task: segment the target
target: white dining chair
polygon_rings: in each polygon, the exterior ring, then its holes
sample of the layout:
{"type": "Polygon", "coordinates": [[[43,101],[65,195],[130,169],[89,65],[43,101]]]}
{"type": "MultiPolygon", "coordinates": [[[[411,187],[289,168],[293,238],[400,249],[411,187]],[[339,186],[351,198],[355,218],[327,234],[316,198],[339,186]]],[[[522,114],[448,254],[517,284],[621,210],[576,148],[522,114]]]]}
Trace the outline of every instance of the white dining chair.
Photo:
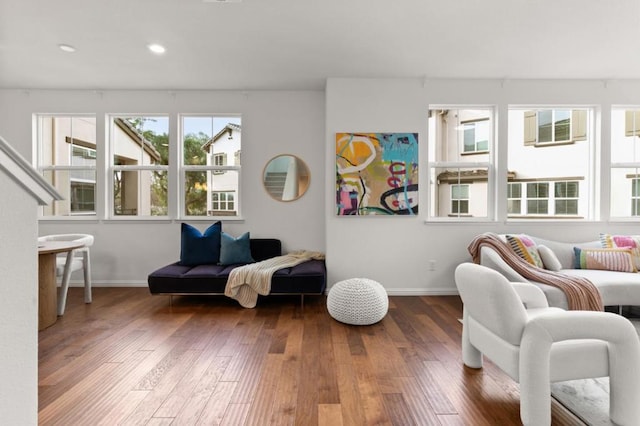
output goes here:
{"type": "Polygon", "coordinates": [[[87,234],[55,234],[43,236],[38,238],[38,242],[47,241],[71,241],[84,244],[84,246],[67,254],[58,256],[56,260],[56,276],[62,277],[59,296],[58,297],[58,315],[63,315],[66,307],[66,302],[71,274],[73,271],[83,270],[84,278],[84,299],[85,303],[92,303],[90,253],[90,247],[93,245],[94,239],[93,235],[87,234]]]}

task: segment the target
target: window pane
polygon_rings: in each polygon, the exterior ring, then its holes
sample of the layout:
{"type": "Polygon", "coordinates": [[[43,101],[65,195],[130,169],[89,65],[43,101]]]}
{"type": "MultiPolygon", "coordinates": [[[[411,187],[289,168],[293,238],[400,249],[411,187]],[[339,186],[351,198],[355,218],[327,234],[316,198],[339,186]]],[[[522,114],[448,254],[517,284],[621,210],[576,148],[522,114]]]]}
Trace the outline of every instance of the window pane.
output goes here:
{"type": "Polygon", "coordinates": [[[452,198],[457,199],[467,199],[469,195],[469,189],[468,185],[453,185],[452,188],[452,198]]]}
{"type": "Polygon", "coordinates": [[[552,135],[552,122],[553,110],[542,110],[538,112],[538,143],[553,142],[552,135]]]}
{"type": "Polygon", "coordinates": [[[464,127],[464,152],[472,152],[476,150],[475,145],[475,128],[473,124],[465,124],[464,127]]]}
{"type": "Polygon", "coordinates": [[[640,197],[640,179],[632,179],[632,197],[640,197]]]}
{"type": "Polygon", "coordinates": [[[167,116],[121,116],[112,118],[111,129],[111,148],[113,152],[113,165],[168,165],[169,124],[167,116]]]}
{"type": "Polygon", "coordinates": [[[507,198],[521,198],[521,191],[522,185],[519,183],[509,183],[507,187],[507,189],[508,193],[507,198]]]}
{"type": "Polygon", "coordinates": [[[521,200],[517,199],[518,200],[508,200],[507,203],[508,210],[508,214],[521,214],[521,200]]]}
{"type": "Polygon", "coordinates": [[[182,127],[183,161],[185,165],[227,165],[230,159],[234,158],[235,152],[240,150],[241,138],[241,118],[237,116],[183,116],[182,121],[182,127]],[[223,160],[216,154],[224,154],[224,164],[219,163],[223,160]]]}
{"type": "Polygon", "coordinates": [[[527,214],[548,214],[548,200],[527,200],[527,214]]]}
{"type": "Polygon", "coordinates": [[[570,120],[571,112],[568,110],[554,110],[555,117],[554,142],[567,141],[571,139],[570,128],[570,120]]]}
{"type": "Polygon", "coordinates": [[[640,216],[640,199],[633,199],[632,202],[632,210],[631,215],[634,216],[640,216]]]}
{"type": "Polygon", "coordinates": [[[555,214],[560,215],[573,215],[577,214],[577,200],[556,200],[555,205],[555,214]]]}
{"type": "Polygon", "coordinates": [[[432,217],[449,217],[451,213],[461,213],[468,214],[474,217],[487,217],[487,199],[488,195],[487,184],[488,169],[464,168],[442,168],[431,168],[431,193],[432,201],[430,205],[432,217]],[[452,203],[453,201],[467,201],[464,203],[452,203]],[[461,181],[466,183],[460,185],[461,181]]]}
{"type": "Polygon", "coordinates": [[[548,183],[527,183],[527,198],[548,198],[549,194],[548,187],[548,183]]]}
{"type": "Polygon", "coordinates": [[[95,190],[96,174],[95,170],[46,170],[43,174],[44,179],[55,187],[58,192],[62,195],[64,199],[59,201],[55,201],[52,205],[43,207],[43,215],[48,216],[68,216],[82,214],[90,214],[95,215],[95,190]]]}
{"type": "MultiPolygon", "coordinates": [[[[508,132],[507,168],[510,178],[528,182],[522,193],[523,200],[538,199],[546,199],[553,204],[542,207],[540,203],[524,202],[522,214],[555,214],[572,215],[587,219],[594,215],[590,208],[595,205],[587,198],[593,193],[588,186],[593,184],[591,152],[593,143],[590,122],[593,112],[583,108],[574,110],[560,106],[559,108],[547,107],[540,109],[521,107],[509,109],[508,132]],[[563,203],[561,209],[564,213],[556,212],[556,198],[573,199],[571,203],[563,203]],[[536,140],[535,123],[539,127],[536,140]],[[572,141],[573,143],[552,143],[572,141]]],[[[627,191],[625,205],[628,211],[629,205],[627,191]]]]}
{"type": "Polygon", "coordinates": [[[166,216],[168,213],[167,171],[138,170],[114,171],[113,208],[113,214],[117,216],[166,216]]]}
{"type": "Polygon", "coordinates": [[[230,171],[221,171],[204,170],[200,171],[185,171],[185,177],[184,196],[185,216],[238,216],[237,207],[234,201],[238,190],[238,172],[234,170],[230,171]]]}
{"type": "Polygon", "coordinates": [[[611,190],[610,194],[611,204],[611,218],[623,218],[633,216],[632,205],[631,201],[635,195],[633,183],[640,174],[640,168],[611,168],[611,190]]]}
{"type": "Polygon", "coordinates": [[[612,163],[629,162],[640,162],[640,110],[632,109],[617,108],[612,110],[611,125],[611,159],[612,163]]]}

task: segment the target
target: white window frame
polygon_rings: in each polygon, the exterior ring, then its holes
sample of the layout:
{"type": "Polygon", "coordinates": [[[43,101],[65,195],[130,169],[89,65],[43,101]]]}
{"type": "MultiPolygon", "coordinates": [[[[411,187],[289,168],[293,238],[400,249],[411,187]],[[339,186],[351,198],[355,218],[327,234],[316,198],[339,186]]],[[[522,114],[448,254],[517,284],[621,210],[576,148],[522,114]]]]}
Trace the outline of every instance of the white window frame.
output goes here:
{"type": "MultiPolygon", "coordinates": [[[[44,114],[33,114],[34,136],[34,161],[36,169],[46,178],[46,173],[68,172],[70,176],[74,171],[83,172],[89,171],[93,173],[96,179],[90,181],[78,179],[73,179],[69,176],[69,200],[57,201],[50,207],[39,207],[39,220],[95,220],[98,216],[98,192],[97,187],[98,183],[97,162],[92,165],[73,165],[73,140],[77,139],[73,133],[73,118],[92,118],[97,122],[97,118],[96,114],[45,113],[44,114]],[[43,136],[42,133],[43,119],[55,119],[57,118],[68,118],[72,120],[71,125],[71,133],[68,153],[69,155],[69,165],[45,165],[44,158],[43,136]],[[81,183],[91,183],[94,187],[94,210],[90,211],[72,211],[72,202],[71,195],[74,181],[81,183]],[[55,213],[58,203],[64,202],[69,204],[69,214],[62,215],[58,214],[45,214],[45,208],[52,208],[55,213]]],[[[85,147],[78,145],[79,147],[93,151],[97,154],[97,132],[93,136],[96,147],[92,148],[85,147]]],[[[66,191],[60,191],[62,194],[66,191]]]]}
{"type": "MultiPolygon", "coordinates": [[[[184,165],[184,119],[191,117],[232,118],[238,118],[242,126],[242,114],[236,114],[201,113],[197,114],[178,114],[179,130],[178,139],[179,151],[178,172],[179,176],[178,195],[178,218],[182,220],[205,220],[207,221],[224,219],[225,221],[242,220],[241,211],[241,197],[242,177],[241,168],[240,164],[219,166],[213,165],[184,165]],[[237,185],[234,191],[235,215],[226,216],[202,215],[186,215],[185,195],[186,175],[190,172],[207,172],[211,177],[206,180],[215,180],[215,176],[219,176],[229,171],[237,173],[237,185]]],[[[225,192],[223,191],[211,191],[207,189],[209,191],[207,195],[207,202],[212,202],[212,194],[215,192],[225,192]]],[[[229,133],[228,139],[232,138],[231,132],[229,133]]]]}
{"type": "MultiPolygon", "coordinates": [[[[108,128],[108,175],[107,179],[108,185],[107,191],[108,197],[106,217],[110,220],[165,220],[169,218],[169,214],[171,201],[167,193],[167,215],[141,215],[138,208],[135,215],[128,215],[124,214],[116,215],[115,210],[115,196],[114,189],[116,172],[134,172],[139,173],[147,171],[152,172],[163,172],[167,174],[167,181],[170,182],[170,164],[164,165],[116,165],[114,160],[116,153],[114,138],[115,132],[114,128],[116,118],[152,118],[156,117],[167,118],[169,125],[167,131],[170,132],[171,123],[169,114],[149,114],[136,113],[132,114],[108,114],[106,121],[108,128]]],[[[143,200],[140,182],[138,182],[137,190],[138,198],[138,207],[143,200]]],[[[140,149],[145,150],[141,145],[140,149]]]]}
{"type": "Polygon", "coordinates": [[[635,222],[640,220],[640,211],[636,211],[637,215],[634,215],[634,208],[633,181],[640,178],[640,152],[636,148],[640,143],[635,138],[640,138],[640,105],[617,105],[611,107],[611,114],[612,118],[610,144],[611,142],[611,161],[609,173],[612,177],[616,169],[629,169],[630,173],[625,173],[626,177],[629,181],[630,185],[630,198],[631,204],[627,215],[614,215],[614,201],[615,185],[620,182],[611,178],[609,189],[610,199],[610,209],[609,213],[610,219],[624,222],[628,221],[635,222]],[[624,138],[629,137],[634,137],[634,144],[632,151],[632,155],[624,157],[625,161],[617,161],[614,157],[613,151],[615,144],[624,143],[624,140],[619,140],[615,133],[621,130],[624,138]],[[614,113],[620,113],[625,112],[624,128],[620,129],[615,127],[614,113]]]}
{"type": "MultiPolygon", "coordinates": [[[[487,120],[489,124],[489,138],[487,151],[473,152],[464,153],[464,136],[462,124],[477,120],[465,120],[455,123],[456,134],[459,140],[455,141],[459,159],[443,161],[439,161],[432,155],[436,150],[433,145],[438,143],[430,124],[428,133],[427,176],[429,180],[427,186],[429,205],[427,209],[427,222],[487,222],[495,220],[495,179],[496,137],[496,107],[492,105],[453,104],[449,105],[429,105],[429,120],[433,120],[432,116],[440,111],[456,110],[461,111],[486,111],[489,116],[487,120]],[[459,173],[459,179],[451,182],[451,185],[465,183],[460,179],[463,170],[486,170],[487,199],[483,201],[486,205],[486,216],[474,216],[470,214],[448,214],[438,215],[435,204],[440,204],[433,200],[438,196],[434,192],[434,188],[437,184],[433,182],[429,182],[434,180],[438,170],[446,170],[459,173]],[[473,157],[482,154],[488,157],[488,161],[471,161],[473,157]]],[[[445,211],[451,212],[451,204],[450,202],[445,211]]]]}
{"type": "Polygon", "coordinates": [[[508,213],[508,204],[505,204],[506,221],[533,221],[537,219],[567,221],[571,220],[580,221],[591,220],[599,215],[597,209],[599,192],[597,187],[599,180],[600,172],[597,168],[599,159],[596,150],[599,146],[600,140],[596,131],[595,120],[598,110],[596,105],[585,105],[548,104],[544,105],[507,105],[509,134],[506,146],[508,151],[506,167],[508,178],[508,183],[517,182],[527,183],[532,182],[547,182],[551,184],[563,181],[579,181],[579,196],[577,200],[578,214],[555,214],[555,185],[549,188],[547,214],[528,213],[528,202],[527,187],[522,188],[521,214],[508,213]],[[560,111],[570,111],[570,141],[538,142],[538,112],[543,110],[560,111]],[[566,169],[556,164],[541,171],[547,176],[541,176],[529,167],[522,167],[526,164],[534,166],[541,164],[546,165],[547,161],[554,160],[564,161],[567,156],[567,150],[577,150],[579,155],[584,158],[584,162],[573,162],[572,168],[566,169]],[[522,112],[522,123],[513,123],[511,114],[522,112]],[[512,161],[513,150],[519,153],[518,158],[526,161],[512,161]],[[531,127],[529,119],[535,121],[535,127],[531,127]],[[536,128],[535,134],[530,133],[536,128]]]}

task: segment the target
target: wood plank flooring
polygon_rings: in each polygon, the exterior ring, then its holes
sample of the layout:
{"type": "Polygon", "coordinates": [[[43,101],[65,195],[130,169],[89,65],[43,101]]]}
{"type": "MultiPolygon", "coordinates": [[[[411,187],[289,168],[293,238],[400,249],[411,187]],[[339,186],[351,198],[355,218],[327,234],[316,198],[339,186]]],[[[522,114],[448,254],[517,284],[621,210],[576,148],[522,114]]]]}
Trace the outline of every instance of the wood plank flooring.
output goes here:
{"type": "MultiPolygon", "coordinates": [[[[151,296],[145,288],[94,288],[94,304],[84,305],[81,287],[70,289],[66,314],[53,326],[39,333],[39,425],[329,425],[520,425],[518,385],[489,362],[481,371],[465,368],[460,360],[461,304],[459,297],[390,297],[389,314],[377,325],[363,327],[349,326],[336,322],[327,314],[325,297],[306,297],[303,311],[297,297],[284,296],[261,299],[256,309],[245,309],[223,297],[174,297],[171,307],[168,297],[151,296]]],[[[554,401],[552,409],[554,425],[577,425],[581,423],[554,401]]]]}

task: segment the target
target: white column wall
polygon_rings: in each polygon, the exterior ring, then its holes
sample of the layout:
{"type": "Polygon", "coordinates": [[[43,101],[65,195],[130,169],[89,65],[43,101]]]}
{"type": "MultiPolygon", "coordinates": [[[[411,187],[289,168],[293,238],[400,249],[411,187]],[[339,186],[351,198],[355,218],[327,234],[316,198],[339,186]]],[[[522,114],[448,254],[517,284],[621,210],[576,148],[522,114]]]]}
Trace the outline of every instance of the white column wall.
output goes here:
{"type": "Polygon", "coordinates": [[[37,201],[2,171],[0,171],[0,193],[3,199],[0,205],[0,282],[3,296],[0,300],[0,339],[3,343],[0,352],[0,417],[3,425],[36,425],[38,401],[37,382],[38,342],[37,338],[38,322],[38,269],[37,238],[37,201]]]}
{"type": "MultiPolygon", "coordinates": [[[[611,105],[640,105],[640,81],[524,80],[502,81],[488,80],[357,79],[331,78],[326,85],[326,189],[325,200],[329,285],[349,277],[367,277],[381,282],[390,294],[456,294],[453,272],[458,263],[471,260],[466,248],[473,237],[482,232],[522,232],[546,238],[567,241],[586,241],[598,239],[599,232],[639,234],[637,223],[543,221],[506,222],[505,200],[491,196],[492,203],[499,203],[498,220],[490,222],[425,222],[428,207],[427,146],[427,116],[429,105],[457,105],[495,106],[498,132],[495,175],[499,182],[506,180],[507,111],[509,105],[531,105],[557,104],[595,107],[602,121],[595,134],[599,144],[609,141],[611,105]],[[418,132],[420,149],[420,212],[418,216],[388,217],[340,217],[335,215],[335,136],[336,132],[418,132]]],[[[602,205],[608,206],[608,151],[596,151],[599,176],[603,183],[602,205]]]]}

